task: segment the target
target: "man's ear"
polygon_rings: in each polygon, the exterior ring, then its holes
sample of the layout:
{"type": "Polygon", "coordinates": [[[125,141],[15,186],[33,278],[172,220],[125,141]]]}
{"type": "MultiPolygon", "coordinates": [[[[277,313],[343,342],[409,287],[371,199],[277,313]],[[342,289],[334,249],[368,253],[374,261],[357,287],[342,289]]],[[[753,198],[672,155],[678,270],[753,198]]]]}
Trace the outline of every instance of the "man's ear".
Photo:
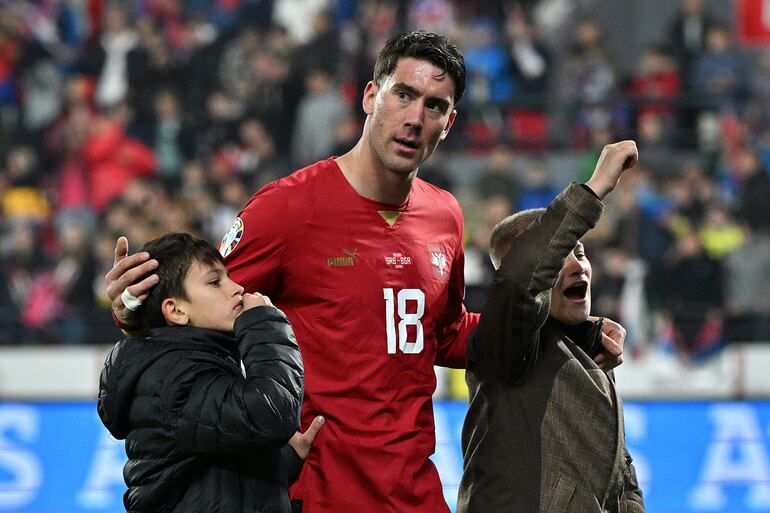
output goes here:
{"type": "Polygon", "coordinates": [[[457,114],[457,110],[453,110],[450,114],[449,118],[441,134],[440,139],[442,141],[445,139],[449,132],[453,124],[457,114]]]}
{"type": "Polygon", "coordinates": [[[376,96],[379,90],[379,86],[373,81],[369,81],[366,86],[364,92],[362,102],[362,106],[364,111],[367,115],[371,115],[374,111],[376,96]]]}
{"type": "Polygon", "coordinates": [[[189,324],[189,317],[182,309],[182,307],[176,299],[172,298],[165,298],[161,304],[161,309],[166,322],[170,325],[184,326],[189,324]]]}

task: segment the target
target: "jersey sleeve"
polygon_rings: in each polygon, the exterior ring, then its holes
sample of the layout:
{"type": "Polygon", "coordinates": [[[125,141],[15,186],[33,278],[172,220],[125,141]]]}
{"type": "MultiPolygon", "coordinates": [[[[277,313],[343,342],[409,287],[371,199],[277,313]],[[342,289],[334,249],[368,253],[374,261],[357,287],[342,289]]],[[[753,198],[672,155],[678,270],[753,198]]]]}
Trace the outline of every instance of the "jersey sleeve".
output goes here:
{"type": "Polygon", "coordinates": [[[240,213],[220,244],[220,253],[225,257],[225,264],[233,280],[243,286],[247,292],[258,292],[268,295],[274,295],[281,277],[281,263],[287,243],[286,234],[292,232],[291,222],[290,191],[275,182],[265,186],[253,196],[240,213]]]}
{"type": "Polygon", "coordinates": [[[436,364],[440,366],[455,368],[466,368],[466,342],[469,335],[475,328],[479,321],[479,314],[471,313],[467,311],[463,302],[465,290],[464,275],[463,226],[462,213],[457,206],[459,219],[458,230],[458,249],[453,262],[449,282],[447,302],[437,336],[438,346],[436,364]]]}

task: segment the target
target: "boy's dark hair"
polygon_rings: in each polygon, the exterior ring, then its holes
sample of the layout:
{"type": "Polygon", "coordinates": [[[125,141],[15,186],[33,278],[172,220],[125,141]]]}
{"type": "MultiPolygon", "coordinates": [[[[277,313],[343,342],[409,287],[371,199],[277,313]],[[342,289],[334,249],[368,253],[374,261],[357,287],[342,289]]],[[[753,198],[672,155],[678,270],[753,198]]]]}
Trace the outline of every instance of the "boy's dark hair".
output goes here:
{"type": "Polygon", "coordinates": [[[223,259],[218,250],[208,242],[185,233],[168,233],[145,244],[140,250],[148,252],[151,258],[158,260],[158,266],[154,272],[160,279],[137,311],[140,320],[147,329],[165,326],[166,322],[161,309],[162,300],[170,297],[185,300],[189,299],[184,288],[184,280],[190,268],[195,261],[205,264],[223,263],[223,259]]]}
{"type": "Polygon", "coordinates": [[[409,57],[427,61],[440,68],[453,79],[455,87],[454,104],[458,104],[464,93],[466,80],[466,70],[463,56],[457,47],[444,36],[439,34],[422,31],[416,31],[392,37],[385,45],[379,54],[374,67],[373,81],[380,86],[383,79],[393,73],[400,58],[409,57]]]}

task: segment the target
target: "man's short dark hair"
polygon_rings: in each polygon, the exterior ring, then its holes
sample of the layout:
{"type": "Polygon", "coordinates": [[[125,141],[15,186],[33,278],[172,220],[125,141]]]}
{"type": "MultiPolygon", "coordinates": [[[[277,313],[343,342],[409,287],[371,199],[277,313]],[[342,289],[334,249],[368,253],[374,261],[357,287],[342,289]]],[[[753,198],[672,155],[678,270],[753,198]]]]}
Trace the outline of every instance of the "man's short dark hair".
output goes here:
{"type": "Polygon", "coordinates": [[[494,227],[490,236],[489,255],[495,269],[499,269],[503,258],[508,251],[512,240],[517,236],[524,231],[547,210],[544,208],[534,208],[518,212],[505,218],[494,227]]]}
{"type": "Polygon", "coordinates": [[[464,94],[466,78],[466,70],[463,56],[457,47],[444,36],[439,34],[422,31],[416,31],[395,36],[388,41],[380,52],[374,67],[373,81],[380,86],[383,79],[393,73],[400,58],[409,57],[426,61],[440,68],[451,77],[455,84],[454,102],[456,106],[464,94]]]}
{"type": "Polygon", "coordinates": [[[223,259],[218,250],[208,242],[185,233],[168,233],[145,244],[140,250],[148,252],[151,258],[158,260],[158,266],[154,272],[160,279],[137,311],[139,318],[147,329],[164,326],[166,322],[161,309],[162,302],[167,298],[173,298],[185,300],[189,299],[184,288],[184,281],[191,266],[196,262],[212,265],[218,262],[223,264],[223,259]]]}

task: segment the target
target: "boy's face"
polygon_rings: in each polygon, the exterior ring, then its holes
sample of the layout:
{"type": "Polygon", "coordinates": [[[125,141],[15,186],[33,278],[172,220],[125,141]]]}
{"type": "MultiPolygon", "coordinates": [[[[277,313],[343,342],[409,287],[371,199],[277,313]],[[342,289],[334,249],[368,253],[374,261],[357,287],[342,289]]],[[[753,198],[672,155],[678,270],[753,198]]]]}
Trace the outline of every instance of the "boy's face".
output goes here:
{"type": "Polygon", "coordinates": [[[580,324],[588,319],[591,309],[591,290],[590,290],[592,271],[591,265],[585,254],[583,244],[579,242],[567,258],[560,272],[557,282],[551,292],[550,316],[564,324],[573,325],[580,324]]]}
{"type": "Polygon", "coordinates": [[[228,273],[222,263],[208,264],[196,260],[190,267],[184,281],[184,288],[188,300],[176,299],[177,309],[186,315],[187,325],[227,332],[233,331],[234,321],[243,309],[242,296],[244,288],[229,278],[228,273]]]}

